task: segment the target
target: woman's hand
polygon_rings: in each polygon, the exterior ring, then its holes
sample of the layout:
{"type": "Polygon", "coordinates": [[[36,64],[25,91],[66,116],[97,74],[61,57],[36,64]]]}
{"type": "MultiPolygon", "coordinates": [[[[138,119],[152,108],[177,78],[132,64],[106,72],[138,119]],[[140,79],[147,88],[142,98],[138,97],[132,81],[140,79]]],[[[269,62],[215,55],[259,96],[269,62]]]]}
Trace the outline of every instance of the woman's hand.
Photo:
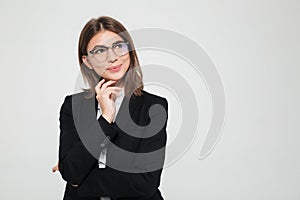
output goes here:
{"type": "Polygon", "coordinates": [[[96,85],[95,89],[96,93],[96,98],[100,106],[102,112],[102,116],[110,123],[113,121],[116,111],[115,101],[121,89],[120,87],[112,86],[109,87],[109,85],[111,85],[115,83],[116,82],[115,80],[111,80],[104,83],[104,79],[103,79],[96,85]]]}
{"type": "Polygon", "coordinates": [[[53,172],[59,171],[59,169],[58,164],[56,165],[52,168],[52,172],[55,173],[53,172]]]}
{"type": "MultiPolygon", "coordinates": [[[[59,171],[59,169],[58,164],[56,165],[52,168],[52,172],[55,173],[53,172],[59,171]]],[[[70,184],[74,187],[78,187],[78,185],[76,185],[70,184]]]]}

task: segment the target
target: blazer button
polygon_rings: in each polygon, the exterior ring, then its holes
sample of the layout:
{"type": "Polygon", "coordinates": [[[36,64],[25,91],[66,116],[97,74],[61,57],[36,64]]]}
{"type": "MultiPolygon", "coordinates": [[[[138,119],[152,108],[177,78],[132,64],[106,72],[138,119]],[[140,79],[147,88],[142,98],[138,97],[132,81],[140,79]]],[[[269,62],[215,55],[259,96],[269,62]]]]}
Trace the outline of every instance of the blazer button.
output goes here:
{"type": "Polygon", "coordinates": [[[107,136],[100,145],[101,148],[104,148],[106,144],[108,144],[110,140],[110,136],[107,136]]]}

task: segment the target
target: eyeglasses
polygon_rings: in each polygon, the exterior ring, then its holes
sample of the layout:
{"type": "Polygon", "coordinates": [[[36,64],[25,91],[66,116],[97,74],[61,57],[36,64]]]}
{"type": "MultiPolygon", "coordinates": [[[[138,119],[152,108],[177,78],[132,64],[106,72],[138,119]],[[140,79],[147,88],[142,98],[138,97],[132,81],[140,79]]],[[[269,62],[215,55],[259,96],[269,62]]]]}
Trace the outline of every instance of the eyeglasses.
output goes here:
{"type": "Polygon", "coordinates": [[[119,56],[123,56],[129,52],[129,42],[120,41],[116,41],[118,42],[113,43],[111,47],[109,47],[101,45],[96,46],[90,51],[87,53],[93,55],[95,59],[99,62],[103,62],[107,60],[108,54],[108,50],[111,48],[115,55],[119,56]]]}

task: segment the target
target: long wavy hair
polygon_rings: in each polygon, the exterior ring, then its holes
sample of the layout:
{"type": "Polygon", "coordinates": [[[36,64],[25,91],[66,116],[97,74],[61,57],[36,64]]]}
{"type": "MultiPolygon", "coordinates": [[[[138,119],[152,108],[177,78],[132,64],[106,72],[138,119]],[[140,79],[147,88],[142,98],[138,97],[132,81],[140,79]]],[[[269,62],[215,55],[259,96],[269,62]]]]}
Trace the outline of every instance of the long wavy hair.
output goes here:
{"type": "Polygon", "coordinates": [[[88,83],[89,87],[88,89],[82,88],[82,89],[86,94],[85,98],[90,98],[94,97],[95,93],[95,87],[102,77],[97,74],[93,69],[89,69],[84,63],[82,59],[82,55],[87,55],[87,47],[89,42],[95,34],[103,30],[107,30],[115,33],[119,35],[124,41],[129,42],[129,46],[130,50],[129,53],[130,59],[130,63],[129,67],[127,71],[124,75],[118,82],[124,85],[125,96],[130,96],[133,94],[137,96],[142,95],[142,91],[144,87],[143,80],[143,76],[142,72],[136,52],[134,46],[133,41],[130,35],[124,26],[118,21],[110,17],[106,16],[102,16],[96,19],[94,18],[87,22],[87,23],[82,30],[80,35],[78,47],[78,57],[81,71],[85,84],[88,83]]]}

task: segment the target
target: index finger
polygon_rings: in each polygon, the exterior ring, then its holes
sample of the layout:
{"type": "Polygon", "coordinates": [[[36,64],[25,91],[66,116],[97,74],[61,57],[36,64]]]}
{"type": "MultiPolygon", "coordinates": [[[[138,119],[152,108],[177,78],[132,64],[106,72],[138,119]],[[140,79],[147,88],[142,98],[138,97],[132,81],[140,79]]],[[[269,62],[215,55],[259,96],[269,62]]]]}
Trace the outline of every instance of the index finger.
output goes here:
{"type": "Polygon", "coordinates": [[[99,81],[95,87],[95,90],[97,94],[100,92],[101,85],[103,84],[105,79],[101,79],[103,80],[99,81]]]}
{"type": "Polygon", "coordinates": [[[110,80],[106,82],[101,86],[100,90],[104,90],[110,85],[115,82],[117,81],[114,80],[110,80]]]}

